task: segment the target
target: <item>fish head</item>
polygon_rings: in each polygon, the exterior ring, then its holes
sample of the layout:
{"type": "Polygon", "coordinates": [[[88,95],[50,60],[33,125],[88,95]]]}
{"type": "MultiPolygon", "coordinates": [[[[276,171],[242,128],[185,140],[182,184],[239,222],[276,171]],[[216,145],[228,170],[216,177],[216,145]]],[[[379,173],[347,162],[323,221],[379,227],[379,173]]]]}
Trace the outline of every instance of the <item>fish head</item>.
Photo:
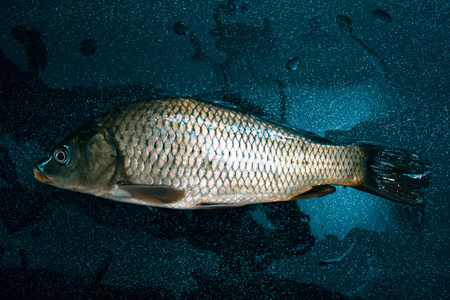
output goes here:
{"type": "Polygon", "coordinates": [[[105,129],[98,126],[82,129],[70,135],[56,146],[51,152],[50,156],[38,163],[33,170],[36,179],[40,181],[60,188],[93,194],[100,194],[111,186],[112,179],[115,176],[117,164],[117,154],[115,144],[105,129]]]}

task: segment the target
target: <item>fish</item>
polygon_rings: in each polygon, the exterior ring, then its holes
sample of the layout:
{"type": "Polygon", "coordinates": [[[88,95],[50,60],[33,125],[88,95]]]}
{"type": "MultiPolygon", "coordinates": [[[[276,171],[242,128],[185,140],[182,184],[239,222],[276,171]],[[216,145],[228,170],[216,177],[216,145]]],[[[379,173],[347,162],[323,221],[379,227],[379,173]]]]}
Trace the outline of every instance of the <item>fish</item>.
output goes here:
{"type": "Polygon", "coordinates": [[[116,107],[91,121],[69,135],[54,147],[49,156],[37,163],[33,170],[36,179],[56,187],[89,194],[108,199],[148,206],[152,208],[191,209],[207,209],[237,207],[251,204],[305,199],[325,196],[336,191],[336,185],[350,187],[380,196],[393,201],[415,205],[425,205],[423,190],[429,183],[428,160],[410,151],[364,143],[336,144],[320,136],[261,118],[219,102],[208,102],[187,98],[166,98],[131,103],[116,107]]]}

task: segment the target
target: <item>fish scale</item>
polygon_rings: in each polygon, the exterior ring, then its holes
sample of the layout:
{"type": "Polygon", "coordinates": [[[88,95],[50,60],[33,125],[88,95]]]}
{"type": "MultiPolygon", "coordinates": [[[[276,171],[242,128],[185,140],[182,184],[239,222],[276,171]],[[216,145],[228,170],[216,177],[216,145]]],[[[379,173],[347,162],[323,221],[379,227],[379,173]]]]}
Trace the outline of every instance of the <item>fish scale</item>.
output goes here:
{"type": "Polygon", "coordinates": [[[365,153],[356,145],[337,146],[331,144],[304,132],[278,126],[231,109],[190,99],[181,99],[158,100],[128,104],[115,109],[95,120],[99,126],[105,128],[114,139],[119,153],[120,180],[129,184],[170,186],[184,191],[186,195],[181,201],[164,206],[175,208],[192,208],[204,205],[243,205],[252,203],[288,200],[314,186],[331,184],[354,185],[364,178],[365,153]]]}

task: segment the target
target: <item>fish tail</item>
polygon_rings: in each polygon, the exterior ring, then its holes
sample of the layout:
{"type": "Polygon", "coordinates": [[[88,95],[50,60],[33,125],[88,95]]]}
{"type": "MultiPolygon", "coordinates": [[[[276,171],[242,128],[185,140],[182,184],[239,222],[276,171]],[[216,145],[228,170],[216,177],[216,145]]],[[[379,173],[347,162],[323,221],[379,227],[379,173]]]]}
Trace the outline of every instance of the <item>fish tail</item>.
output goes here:
{"type": "Polygon", "coordinates": [[[426,188],[430,183],[428,169],[430,165],[428,161],[422,157],[410,151],[367,144],[358,144],[365,152],[367,156],[366,163],[366,175],[363,181],[359,185],[353,187],[359,190],[383,197],[390,200],[403,203],[417,205],[421,205],[425,204],[425,200],[423,196],[422,189],[426,188]]]}

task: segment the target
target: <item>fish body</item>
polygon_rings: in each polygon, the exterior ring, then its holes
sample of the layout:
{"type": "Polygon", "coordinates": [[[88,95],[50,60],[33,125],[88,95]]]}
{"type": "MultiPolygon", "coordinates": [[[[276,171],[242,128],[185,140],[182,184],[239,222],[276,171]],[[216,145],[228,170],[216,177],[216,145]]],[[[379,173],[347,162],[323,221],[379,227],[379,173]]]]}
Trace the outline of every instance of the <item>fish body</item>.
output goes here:
{"type": "Polygon", "coordinates": [[[214,208],[239,206],[256,203],[293,200],[324,196],[335,191],[334,185],[351,186],[396,201],[417,204],[423,203],[423,197],[418,189],[411,189],[409,182],[422,182],[427,175],[427,161],[409,151],[362,144],[336,145],[314,134],[284,126],[254,117],[236,109],[186,98],[170,98],[132,103],[118,107],[97,118],[61,142],[55,149],[52,156],[36,166],[33,171],[38,180],[63,188],[92,194],[114,200],[158,207],[182,209],[214,208]],[[372,169],[372,165],[381,165],[386,169],[380,174],[379,168],[372,169]],[[397,181],[391,188],[394,176],[397,181]],[[379,178],[386,179],[380,183],[379,178]]]}

